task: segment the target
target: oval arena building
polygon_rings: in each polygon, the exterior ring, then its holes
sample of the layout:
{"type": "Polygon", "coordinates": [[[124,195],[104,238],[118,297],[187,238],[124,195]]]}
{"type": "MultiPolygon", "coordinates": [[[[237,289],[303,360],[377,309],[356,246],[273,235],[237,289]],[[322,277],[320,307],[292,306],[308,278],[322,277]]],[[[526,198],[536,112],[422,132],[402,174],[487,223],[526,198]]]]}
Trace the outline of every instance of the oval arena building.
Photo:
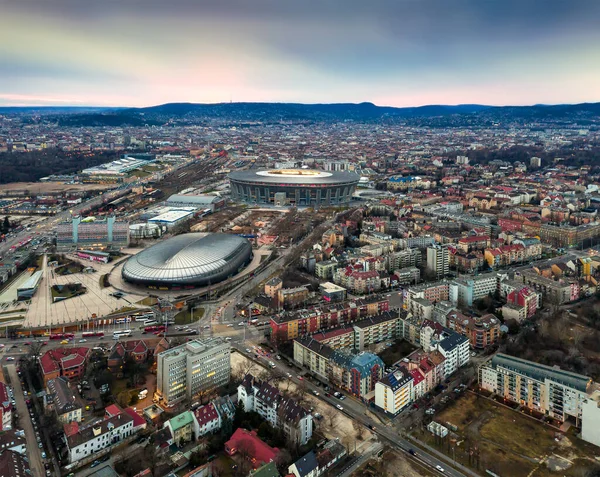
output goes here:
{"type": "Polygon", "coordinates": [[[350,202],[356,187],[360,179],[359,175],[349,172],[334,172],[306,169],[271,169],[267,170],[246,170],[229,173],[232,200],[252,204],[268,204],[280,206],[290,205],[295,206],[322,206],[346,204],[350,202]]]}
{"type": "Polygon", "coordinates": [[[235,275],[251,262],[253,254],[251,245],[248,240],[237,235],[189,233],[176,236],[146,249],[128,259],[123,266],[121,274],[124,280],[128,282],[153,288],[163,289],[180,288],[192,288],[213,285],[235,275]]]}

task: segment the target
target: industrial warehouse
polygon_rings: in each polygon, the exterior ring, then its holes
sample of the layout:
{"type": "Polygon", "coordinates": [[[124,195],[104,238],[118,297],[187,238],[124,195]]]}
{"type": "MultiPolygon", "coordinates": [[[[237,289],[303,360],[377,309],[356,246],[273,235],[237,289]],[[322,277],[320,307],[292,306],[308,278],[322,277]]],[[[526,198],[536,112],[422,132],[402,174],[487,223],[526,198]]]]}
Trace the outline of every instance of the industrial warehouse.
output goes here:
{"type": "Polygon", "coordinates": [[[253,256],[252,247],[248,240],[235,235],[223,234],[212,234],[191,233],[183,235],[179,235],[151,247],[128,259],[122,270],[122,276],[125,281],[150,287],[167,288],[192,288],[216,284],[236,274],[242,269],[249,264],[253,256]]]}
{"type": "Polygon", "coordinates": [[[231,187],[231,195],[233,200],[250,204],[269,204],[277,206],[321,206],[344,204],[349,203],[360,179],[359,175],[353,173],[334,171],[330,172],[306,169],[274,169],[272,170],[249,170],[234,172],[229,175],[231,187]]]}

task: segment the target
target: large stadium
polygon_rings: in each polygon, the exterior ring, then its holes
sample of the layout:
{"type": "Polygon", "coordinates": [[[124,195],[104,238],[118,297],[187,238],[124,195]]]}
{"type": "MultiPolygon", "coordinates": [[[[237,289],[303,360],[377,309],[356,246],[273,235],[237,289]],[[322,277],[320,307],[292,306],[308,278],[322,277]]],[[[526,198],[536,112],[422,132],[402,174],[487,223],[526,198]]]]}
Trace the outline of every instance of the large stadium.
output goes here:
{"type": "Polygon", "coordinates": [[[125,281],[153,288],[163,289],[168,288],[193,288],[215,284],[235,275],[245,267],[251,261],[253,254],[251,245],[249,241],[239,236],[226,234],[212,234],[191,233],[176,236],[146,249],[127,260],[122,269],[122,276],[125,281]]]}
{"type": "Polygon", "coordinates": [[[274,169],[270,170],[249,170],[234,172],[229,175],[233,200],[250,204],[270,204],[280,206],[290,205],[295,206],[323,206],[345,204],[350,202],[354,191],[360,179],[359,175],[348,172],[329,172],[317,170],[301,169],[274,169]]]}

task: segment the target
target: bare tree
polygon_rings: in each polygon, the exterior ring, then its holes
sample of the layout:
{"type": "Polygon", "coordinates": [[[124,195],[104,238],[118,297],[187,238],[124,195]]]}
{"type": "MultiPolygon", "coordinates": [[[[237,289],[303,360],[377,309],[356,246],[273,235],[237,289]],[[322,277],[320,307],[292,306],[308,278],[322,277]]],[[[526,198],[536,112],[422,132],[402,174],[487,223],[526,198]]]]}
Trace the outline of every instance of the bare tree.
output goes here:
{"type": "Polygon", "coordinates": [[[323,415],[324,419],[330,430],[334,429],[339,419],[339,413],[335,408],[331,407],[328,407],[323,410],[323,415]]]}
{"type": "Polygon", "coordinates": [[[352,420],[352,425],[355,432],[356,439],[359,440],[363,440],[363,435],[364,429],[363,425],[359,422],[355,420],[352,420]]]}

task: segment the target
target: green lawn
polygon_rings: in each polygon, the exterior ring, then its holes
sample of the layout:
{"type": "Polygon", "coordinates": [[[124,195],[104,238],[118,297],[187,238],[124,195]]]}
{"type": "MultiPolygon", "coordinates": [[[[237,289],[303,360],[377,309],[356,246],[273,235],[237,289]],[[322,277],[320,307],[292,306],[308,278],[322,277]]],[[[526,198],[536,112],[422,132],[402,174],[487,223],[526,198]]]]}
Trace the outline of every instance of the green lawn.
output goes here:
{"type": "Polygon", "coordinates": [[[187,311],[182,311],[176,314],[174,318],[177,325],[189,324],[196,321],[200,320],[203,316],[205,312],[204,308],[199,307],[194,309],[193,316],[193,322],[192,317],[190,312],[186,310],[187,311]]]}
{"type": "Polygon", "coordinates": [[[145,178],[151,175],[151,173],[144,170],[135,170],[130,173],[130,176],[132,176],[140,178],[145,178]]]}

